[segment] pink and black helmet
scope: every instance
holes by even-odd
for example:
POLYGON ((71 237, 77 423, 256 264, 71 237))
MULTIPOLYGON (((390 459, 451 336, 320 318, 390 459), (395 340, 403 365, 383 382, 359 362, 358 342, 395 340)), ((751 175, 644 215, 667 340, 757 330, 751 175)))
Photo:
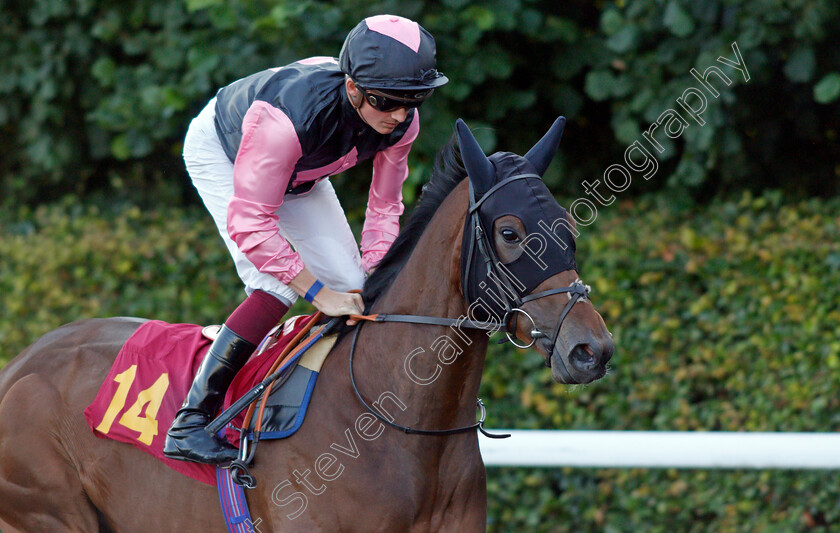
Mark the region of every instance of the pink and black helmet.
POLYGON ((365 18, 347 35, 339 56, 339 67, 359 86, 370 89, 378 89, 392 94, 414 91, 428 91, 444 85, 450 80, 436 69, 436 51, 434 37, 415 21, 392 15, 380 15, 365 18))

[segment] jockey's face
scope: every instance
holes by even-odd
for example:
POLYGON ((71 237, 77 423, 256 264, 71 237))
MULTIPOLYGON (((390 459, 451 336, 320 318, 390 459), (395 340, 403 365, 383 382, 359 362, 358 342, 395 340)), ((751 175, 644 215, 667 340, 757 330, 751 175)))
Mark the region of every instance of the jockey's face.
POLYGON ((351 103, 356 109, 363 121, 377 132, 386 135, 392 133, 397 126, 406 120, 408 113, 408 108, 402 107, 388 111, 380 111, 371 105, 363 96, 361 91, 355 85, 351 79, 347 78, 345 84, 346 90, 351 103))
POLYGON ((376 131, 381 134, 389 134, 393 132, 395 128, 407 118, 408 110, 404 107, 389 111, 383 112, 376 109, 363 100, 361 107, 358 110, 363 120, 376 131))

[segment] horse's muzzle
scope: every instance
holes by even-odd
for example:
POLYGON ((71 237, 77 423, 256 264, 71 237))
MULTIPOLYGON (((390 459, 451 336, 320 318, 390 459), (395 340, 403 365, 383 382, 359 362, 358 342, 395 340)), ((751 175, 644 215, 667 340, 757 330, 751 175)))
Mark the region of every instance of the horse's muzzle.
POLYGON ((610 336, 603 339, 590 338, 588 342, 575 344, 571 349, 565 349, 563 342, 559 338, 555 345, 551 347, 549 360, 554 380, 560 383, 571 384, 586 384, 602 378, 606 373, 607 364, 610 360, 614 352, 614 344, 610 336))

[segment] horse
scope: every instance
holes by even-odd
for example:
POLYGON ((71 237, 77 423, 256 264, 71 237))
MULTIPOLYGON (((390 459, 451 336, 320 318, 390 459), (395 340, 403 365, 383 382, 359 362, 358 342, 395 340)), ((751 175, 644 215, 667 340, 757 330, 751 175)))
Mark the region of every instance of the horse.
MULTIPOLYGON (((502 151, 486 157, 467 126, 459 119, 454 137, 443 148, 413 214, 362 291, 368 315, 383 319, 344 328, 322 368, 304 425, 286 440, 263 441, 250 472, 259 484, 247 493, 253 531, 476 532, 486 529, 486 475, 479 448, 476 402, 490 334, 502 330, 516 346, 534 348, 545 360, 555 381, 566 384, 587 383, 602 378, 614 349, 611 334, 590 300, 574 264, 574 221, 549 193, 541 178, 557 149, 566 120, 560 117, 525 157, 502 151)), ((145 321, 137 318, 100 318, 72 322, 46 334, 0 370, 0 525, 3 531, 50 532, 225 531, 215 488, 175 472, 151 456, 121 443, 95 437, 81 414, 95 396, 124 341, 145 321)))

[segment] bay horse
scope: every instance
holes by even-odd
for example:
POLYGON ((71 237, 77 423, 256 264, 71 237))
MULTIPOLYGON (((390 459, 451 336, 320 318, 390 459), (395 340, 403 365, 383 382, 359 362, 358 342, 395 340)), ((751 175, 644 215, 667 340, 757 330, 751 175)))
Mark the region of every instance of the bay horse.
MULTIPOLYGON (((465 124, 458 120, 455 137, 443 149, 413 215, 362 293, 368 312, 410 315, 409 322, 388 321, 344 331, 325 362, 304 425, 288 439, 263 441, 251 471, 259 485, 246 493, 255 531, 478 532, 486 528, 486 479, 476 431, 476 403, 490 332, 501 328, 518 346, 531 346, 545 358, 556 381, 569 384, 590 382, 604 376, 615 346, 602 319, 588 299, 588 288, 579 280, 574 261, 574 222, 550 195, 541 178, 558 147, 565 121, 562 116, 524 157, 505 152, 486 157, 465 124), (412 428, 420 435, 395 430, 387 425, 412 428)), ((44 335, 0 371, 0 526, 4 532, 74 532, 225 531, 215 488, 180 474, 131 446, 95 437, 81 414, 94 398, 124 341, 144 322, 139 318, 113 318, 76 321, 44 335)))

